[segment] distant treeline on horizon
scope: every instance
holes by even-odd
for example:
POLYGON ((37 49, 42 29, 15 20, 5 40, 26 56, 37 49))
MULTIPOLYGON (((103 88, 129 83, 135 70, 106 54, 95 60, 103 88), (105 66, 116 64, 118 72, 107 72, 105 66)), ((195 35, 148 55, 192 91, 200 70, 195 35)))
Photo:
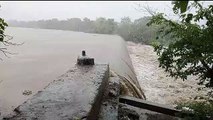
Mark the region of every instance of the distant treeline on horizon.
POLYGON ((80 18, 72 18, 65 20, 61 20, 55 19, 57 18, 47 20, 29 21, 18 21, 14 20, 8 21, 9 26, 14 27, 21 27, 34 28, 49 29, 66 30, 83 32, 88 33, 111 34, 116 34, 121 36, 124 40, 128 41, 139 42, 145 44, 149 44, 156 38, 157 26, 153 26, 149 27, 146 25, 150 19, 150 17, 144 17, 137 19, 133 21, 128 17, 121 18, 121 22, 117 22, 112 19, 108 19, 101 17, 95 20, 91 20, 85 17, 82 21, 80 18))

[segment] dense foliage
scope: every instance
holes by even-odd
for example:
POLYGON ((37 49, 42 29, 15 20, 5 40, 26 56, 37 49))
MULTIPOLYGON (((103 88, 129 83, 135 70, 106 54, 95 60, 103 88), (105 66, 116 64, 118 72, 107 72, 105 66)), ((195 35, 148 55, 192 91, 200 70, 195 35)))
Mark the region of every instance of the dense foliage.
POLYGON ((213 103, 204 101, 193 101, 189 102, 179 103, 177 107, 176 108, 181 110, 187 113, 193 113, 193 116, 188 117, 186 116, 185 115, 184 119, 189 120, 209 120, 213 119, 213 103))
POLYGON ((149 27, 145 24, 150 20, 150 17, 144 17, 136 20, 132 22, 130 18, 129 17, 125 17, 121 19, 121 22, 117 22, 112 19, 108 19, 101 17, 102 18, 98 18, 95 20, 90 20, 89 18, 85 18, 82 20, 79 18, 72 18, 65 20, 52 19, 48 20, 31 21, 27 22, 23 21, 18 21, 12 20, 14 21, 9 21, 7 22, 11 25, 9 26, 19 27, 40 28, 46 29, 50 29, 67 30, 84 32, 89 33, 111 34, 117 34, 124 38, 125 40, 129 41, 140 42, 146 44, 150 44, 155 38, 157 29, 155 26, 151 27, 149 27))
POLYGON ((5 19, 0 18, 0 42, 2 43, 4 39, 5 35, 4 34, 5 28, 9 25, 3 20, 5 19))
MULTIPOLYGON (((159 37, 163 38, 169 35, 172 42, 170 42, 168 46, 163 45, 161 42, 157 42, 154 44, 155 50, 159 56, 160 67, 165 68, 165 71, 169 72, 170 76, 178 78, 179 77, 183 79, 183 80, 187 79, 187 76, 192 75, 199 75, 199 84, 204 84, 208 87, 213 87, 213 29, 213 5, 210 5, 206 8, 197 2, 193 2, 188 6, 181 7, 181 3, 181 1, 175 3, 180 5, 174 5, 175 13, 180 15, 181 22, 178 22, 167 19, 163 13, 160 13, 152 17, 148 25, 163 25, 159 31, 159 37), (189 12, 185 12, 186 10, 183 8, 195 8, 196 12, 194 14, 189 12), (206 21, 205 25, 200 25, 198 24, 201 19, 206 21), (178 9, 182 8, 183 10, 179 12, 178 9), (167 28, 163 27, 167 25, 167 28)), ((188 5, 188 2, 184 4, 184 5, 188 5)))
MULTIPOLYGON (((4 34, 5 30, 5 29, 8 25, 3 18, 0 18, 0 52, 4 54, 6 57, 8 53, 10 54, 11 53, 6 50, 8 49, 4 46, 6 46, 10 45, 10 42, 7 40, 5 40, 5 37, 8 37, 4 34)), ((2 60, 1 56, 0 59, 1 60, 2 60)), ((10 37, 9 40, 11 39, 10 37)))

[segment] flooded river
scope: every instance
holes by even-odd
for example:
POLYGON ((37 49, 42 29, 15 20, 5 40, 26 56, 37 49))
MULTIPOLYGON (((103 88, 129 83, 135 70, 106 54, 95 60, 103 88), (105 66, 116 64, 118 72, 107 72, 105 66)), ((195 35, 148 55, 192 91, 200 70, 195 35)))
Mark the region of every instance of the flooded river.
POLYGON ((24 28, 13 28, 11 27, 6 29, 6 34, 13 36, 13 42, 18 43, 24 42, 24 44, 20 46, 9 46, 8 49, 11 52, 19 53, 14 55, 9 55, 11 58, 6 58, 2 53, 0 56, 4 59, 0 63, 0 110, 1 116, 8 114, 16 107, 41 90, 51 82, 71 68, 75 65, 78 55, 80 55, 82 50, 86 50, 88 56, 95 58, 95 63, 110 63, 110 69, 127 78, 130 76, 135 84, 141 86, 145 93, 147 100, 163 104, 174 105, 179 101, 190 100, 197 96, 203 96, 207 93, 209 89, 204 89, 200 91, 196 90, 199 88, 194 79, 197 77, 190 77, 188 81, 184 82, 180 79, 176 80, 170 77, 167 77, 163 69, 158 67, 157 55, 156 55, 151 46, 132 43, 133 42, 127 42, 128 50, 126 47, 126 42, 121 37, 114 35, 88 34, 87 33, 55 30, 36 29, 24 28), (31 95, 22 95, 25 90, 33 91, 31 95), (136 74, 132 72, 133 66, 136 74), (139 84, 136 82, 138 78, 139 84))
POLYGON ((20 46, 9 46, 8 49, 11 52, 19 53, 15 55, 10 55, 9 54, 10 58, 6 58, 2 53, 0 57, 4 59, 0 63, 0 105, 0 112, 2 116, 8 113, 47 85, 75 65, 78 55, 80 55, 82 50, 86 50, 87 55, 95 58, 95 63, 109 63, 111 70, 115 71, 121 75, 128 77, 129 74, 136 82, 135 74, 131 71, 132 67, 131 59, 130 58, 126 47, 126 43, 121 37, 114 35, 89 34, 80 32, 76 32, 57 30, 36 29, 26 28, 14 28, 10 27, 6 29, 6 34, 13 36, 13 42, 18 43, 24 42, 24 44, 20 46), (26 90, 32 91, 32 94, 28 95, 23 95, 23 92, 26 90))
POLYGON ((154 51, 153 47, 148 45, 137 44, 130 42, 127 44, 129 52, 133 65, 140 85, 143 89, 148 101, 156 102, 162 104, 166 104, 171 106, 175 106, 178 102, 183 101, 187 101, 192 100, 196 97, 205 97, 205 95, 211 90, 207 88, 198 91, 198 87, 199 88, 204 86, 201 86, 197 85, 196 76, 191 76, 187 79, 189 80, 184 81, 181 79, 175 79, 171 77, 168 77, 166 72, 164 72, 164 69, 158 67, 159 63, 157 59, 158 57, 154 51))

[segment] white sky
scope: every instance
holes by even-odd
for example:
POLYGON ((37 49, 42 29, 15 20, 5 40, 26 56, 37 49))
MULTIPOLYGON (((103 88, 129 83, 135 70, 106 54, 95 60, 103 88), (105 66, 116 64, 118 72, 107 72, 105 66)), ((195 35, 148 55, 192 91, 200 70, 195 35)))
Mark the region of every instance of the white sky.
MULTIPOLYGON (((139 3, 140 4, 146 6, 148 5, 159 12, 164 12, 168 14, 172 15, 172 8, 171 1, 135 1, 137 2, 119 1, 113 2, 96 1, 90 2, 92 1, 74 1, 76 2, 70 1, 18 1, 4 1, 0 2, 1 7, 0 10, 0 17, 1 17, 7 20, 21 20, 25 21, 34 20, 48 19, 57 18, 60 20, 74 17, 81 18, 87 17, 93 20, 99 17, 113 18, 117 21, 120 21, 121 18, 125 16, 129 16, 132 20, 145 16, 149 15, 148 14, 141 11, 136 10, 135 8, 139 9, 138 8, 137 4, 139 3)), ((213 4, 213 2, 209 0, 208 4, 213 4)))

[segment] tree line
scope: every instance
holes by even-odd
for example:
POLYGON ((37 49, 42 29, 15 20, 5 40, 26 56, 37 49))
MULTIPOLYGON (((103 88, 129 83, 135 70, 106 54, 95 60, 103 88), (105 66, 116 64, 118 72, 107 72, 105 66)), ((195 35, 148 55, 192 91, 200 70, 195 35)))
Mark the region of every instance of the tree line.
POLYGON ((133 21, 128 17, 123 17, 120 22, 117 22, 113 19, 109 19, 102 17, 100 17, 95 20, 91 20, 88 18, 81 19, 79 18, 72 18, 65 20, 61 20, 55 19, 57 18, 47 20, 29 21, 15 21, 17 20, 8 21, 9 26, 15 27, 19 27, 36 28, 49 29, 66 30, 83 32, 88 33, 111 34, 116 34, 122 37, 124 40, 129 41, 139 42, 145 44, 151 44, 151 42, 155 39, 158 26, 148 26, 146 25, 151 18, 152 17, 144 17, 137 19, 133 21))

